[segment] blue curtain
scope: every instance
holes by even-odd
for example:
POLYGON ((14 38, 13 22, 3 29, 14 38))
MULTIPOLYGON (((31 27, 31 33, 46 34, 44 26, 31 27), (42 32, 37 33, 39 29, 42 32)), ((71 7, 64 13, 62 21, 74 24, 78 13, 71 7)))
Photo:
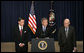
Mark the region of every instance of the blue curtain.
MULTIPOLYGON (((31 3, 33 2, 30 1, 1 1, 1 41, 4 42, 9 42, 11 41, 12 43, 13 39, 13 30, 17 24, 17 21, 18 17, 25 17, 25 25, 27 26, 29 12, 30 12, 31 3)), ((55 28, 59 29, 63 24, 63 20, 66 18, 69 18, 71 22, 71 25, 75 27, 76 31, 76 36, 77 40, 83 40, 83 2, 81 1, 54 1, 53 4, 54 14, 55 12, 56 25, 57 27, 55 28)), ((35 12, 36 16, 37 26, 41 25, 41 22, 40 21, 42 17, 46 17, 49 18, 50 6, 51 2, 49 1, 36 1, 34 2, 35 12)), ((35 36, 31 33, 33 32, 29 33, 32 35, 29 35, 29 39, 30 39, 35 36)), ((54 34, 54 37, 56 41, 57 39, 57 34, 54 34)))

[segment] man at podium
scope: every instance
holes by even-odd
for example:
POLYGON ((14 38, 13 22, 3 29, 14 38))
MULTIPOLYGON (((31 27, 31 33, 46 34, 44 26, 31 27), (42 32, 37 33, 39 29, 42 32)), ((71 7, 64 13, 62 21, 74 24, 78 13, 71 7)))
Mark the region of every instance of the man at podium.
POLYGON ((42 24, 42 26, 40 27, 38 27, 38 29, 36 33, 37 34, 35 34, 37 39, 40 38, 49 38, 50 36, 49 27, 48 26, 48 22, 47 18, 42 18, 41 22, 42 24))

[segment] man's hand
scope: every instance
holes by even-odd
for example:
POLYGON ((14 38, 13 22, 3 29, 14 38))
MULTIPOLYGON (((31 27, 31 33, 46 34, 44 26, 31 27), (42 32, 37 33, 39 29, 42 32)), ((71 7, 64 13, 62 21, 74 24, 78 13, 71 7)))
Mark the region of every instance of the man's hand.
POLYGON ((76 52, 77 50, 77 48, 75 46, 73 52, 76 52))
POLYGON ((22 47, 24 46, 24 43, 20 43, 19 46, 22 47))

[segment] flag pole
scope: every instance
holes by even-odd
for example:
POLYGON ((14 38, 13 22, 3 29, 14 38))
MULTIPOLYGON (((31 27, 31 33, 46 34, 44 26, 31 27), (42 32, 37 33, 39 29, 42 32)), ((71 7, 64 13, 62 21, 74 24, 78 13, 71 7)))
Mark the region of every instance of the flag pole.
POLYGON ((54 11, 52 8, 53 1, 51 1, 51 7, 50 11, 54 11))
POLYGON ((32 1, 32 5, 34 2, 35 1, 32 1))

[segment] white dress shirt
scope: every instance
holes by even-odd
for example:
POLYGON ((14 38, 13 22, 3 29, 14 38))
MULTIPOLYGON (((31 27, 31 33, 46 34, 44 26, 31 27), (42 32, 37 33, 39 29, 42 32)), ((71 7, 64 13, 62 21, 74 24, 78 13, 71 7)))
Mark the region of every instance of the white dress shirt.
POLYGON ((19 25, 19 31, 20 31, 22 27, 23 30, 23 26, 19 25))
POLYGON ((43 31, 46 31, 46 27, 44 26, 42 26, 43 31))

